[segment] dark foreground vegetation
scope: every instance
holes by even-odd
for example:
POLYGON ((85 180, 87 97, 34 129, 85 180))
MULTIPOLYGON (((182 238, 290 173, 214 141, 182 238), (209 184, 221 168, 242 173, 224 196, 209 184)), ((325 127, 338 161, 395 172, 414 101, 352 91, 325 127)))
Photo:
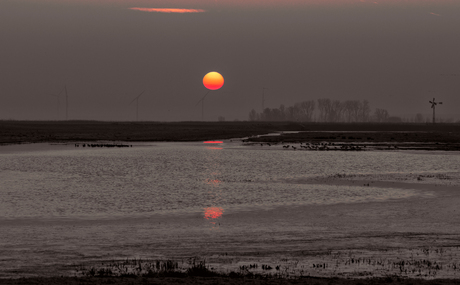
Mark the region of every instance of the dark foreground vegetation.
POLYGON ((89 142, 102 141, 124 141, 128 142, 143 141, 195 141, 215 139, 226 139, 248 137, 283 131, 303 131, 299 134, 286 134, 282 136, 258 138, 251 138, 255 141, 300 141, 309 142, 313 140, 337 139, 350 141, 362 141, 366 140, 373 141, 418 142, 435 141, 441 143, 460 143, 460 124, 426 124, 404 123, 309 123, 287 122, 111 122, 89 121, 0 121, 0 144, 32 143, 45 142, 73 142, 84 141, 89 142), (329 134, 312 132, 336 132, 329 134), (337 132, 353 132, 345 135, 337 132))
POLYGON ((209 269, 204 262, 195 263, 186 270, 180 269, 177 262, 171 261, 157 261, 152 263, 136 260, 132 261, 120 262, 107 265, 97 268, 93 267, 89 268, 81 268, 76 272, 79 274, 74 277, 42 277, 11 279, 0 279, 0 284, 13 285, 23 285, 27 284, 44 285, 58 285, 65 284, 74 285, 113 284, 128 285, 163 284, 288 284, 341 285, 394 284, 420 285, 449 284, 459 284, 460 280, 448 279, 434 279, 430 280, 420 279, 403 278, 398 276, 374 277, 357 279, 349 278, 329 278, 305 276, 289 278, 280 274, 274 275, 268 274, 255 274, 247 271, 224 273, 215 272, 209 269))
POLYGON ((408 285, 441 285, 460 284, 460 280, 442 279, 427 280, 419 279, 403 279, 395 277, 356 279, 328 278, 322 278, 308 277, 292 279, 288 279, 269 277, 251 277, 239 276, 233 277, 227 276, 205 277, 196 276, 194 277, 79 277, 30 278, 0 280, 0 284, 9 285, 100 285, 104 284, 123 285, 173 284, 201 284, 205 285, 218 284, 284 284, 288 285, 293 284, 330 285, 371 285, 375 284, 408 285))

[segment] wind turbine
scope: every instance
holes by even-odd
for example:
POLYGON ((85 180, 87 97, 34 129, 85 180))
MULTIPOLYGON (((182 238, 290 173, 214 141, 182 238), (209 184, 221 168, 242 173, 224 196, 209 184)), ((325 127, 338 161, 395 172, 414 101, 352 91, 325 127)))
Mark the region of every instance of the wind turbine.
POLYGON ((138 121, 138 102, 139 98, 145 91, 144 89, 140 94, 129 103, 129 105, 133 103, 135 100, 136 102, 136 121, 138 121))
POLYGON ((60 102, 59 95, 53 94, 49 94, 49 95, 57 98, 57 102, 56 111, 57 120, 59 120, 59 110, 60 102))
POLYGON ((66 120, 68 120, 68 95, 66 85, 65 86, 64 90, 65 88, 66 102, 66 120))
POLYGON ((433 124, 435 124, 435 108, 437 104, 442 104, 442 102, 435 102, 435 98, 433 98, 433 101, 429 101, 430 104, 431 102, 431 107, 433 110, 433 124))
POLYGON ((209 91, 196 103, 195 108, 201 101, 202 105, 202 122, 204 119, 204 100, 211 90, 207 90, 209 91))

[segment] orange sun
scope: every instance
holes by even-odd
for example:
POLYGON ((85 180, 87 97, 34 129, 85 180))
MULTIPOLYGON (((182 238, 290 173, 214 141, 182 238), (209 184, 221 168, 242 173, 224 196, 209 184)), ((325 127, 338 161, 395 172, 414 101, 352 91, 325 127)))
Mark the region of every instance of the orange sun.
POLYGON ((203 83, 205 87, 211 90, 215 90, 219 89, 223 86, 224 82, 224 79, 222 75, 217 72, 215 72, 213 71, 206 74, 203 79, 203 83))

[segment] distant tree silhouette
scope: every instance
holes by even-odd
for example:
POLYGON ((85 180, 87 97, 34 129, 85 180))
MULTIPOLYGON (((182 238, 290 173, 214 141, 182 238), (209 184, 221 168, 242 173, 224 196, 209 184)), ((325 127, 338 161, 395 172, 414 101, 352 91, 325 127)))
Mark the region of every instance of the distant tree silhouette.
POLYGON ((340 122, 342 119, 342 114, 344 110, 344 104, 342 104, 339 100, 335 100, 333 101, 329 99, 318 99, 318 108, 320 112, 320 121, 327 122, 340 122))
POLYGON ((259 120, 259 117, 257 113, 254 109, 252 109, 249 114, 249 120, 251 121, 255 121, 259 120))
POLYGON ((425 122, 425 118, 424 117, 421 113, 417 113, 415 116, 414 120, 416 123, 420 123, 425 122))
POLYGON ((377 122, 386 122, 388 119, 389 115, 388 111, 384 109, 376 108, 374 114, 374 120, 377 122))
POLYGON ((339 100, 336 100, 332 101, 329 115, 328 122, 341 122, 342 120, 342 114, 344 109, 343 106, 342 102, 339 101, 339 100))
POLYGON ((371 110, 369 102, 366 100, 347 100, 342 102, 339 100, 333 100, 326 98, 321 98, 316 100, 307 100, 295 103, 293 106, 286 106, 282 104, 279 108, 265 108, 262 113, 257 113, 253 108, 249 113, 249 121, 288 121, 313 122, 316 106, 318 111, 317 121, 324 122, 370 122, 368 121, 384 122, 388 120, 389 116, 388 111, 384 109, 376 109, 372 117, 371 116, 371 110))
POLYGON ((311 100, 307 101, 303 101, 295 104, 292 111, 293 111, 293 116, 296 121, 309 122, 311 122, 315 108, 315 101, 311 100))
POLYGON ((395 123, 399 123, 402 122, 402 118, 397 116, 391 116, 387 118, 386 121, 387 122, 395 123))
POLYGON ((331 100, 329 99, 318 99, 318 109, 320 113, 319 116, 319 120, 325 122, 330 115, 329 116, 332 103, 331 105, 331 100))
POLYGON ((371 110, 370 109, 370 105, 368 101, 367 100, 363 100, 361 105, 360 116, 360 121, 363 122, 368 122, 369 120, 371 110))

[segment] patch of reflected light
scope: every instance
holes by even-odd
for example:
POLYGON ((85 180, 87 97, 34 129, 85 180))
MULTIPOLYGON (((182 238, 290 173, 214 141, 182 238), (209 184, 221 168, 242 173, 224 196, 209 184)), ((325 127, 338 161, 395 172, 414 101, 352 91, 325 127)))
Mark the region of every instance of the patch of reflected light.
POLYGON ((224 211, 223 208, 219 207, 209 207, 204 209, 204 218, 208 220, 220 218, 222 215, 224 211))
POLYGON ((215 150, 219 150, 224 148, 218 147, 211 147, 207 146, 206 149, 215 150))
POLYGON ((206 184, 213 185, 213 186, 217 186, 223 181, 221 181, 217 179, 206 179, 206 184))
POLYGON ((133 7, 128 9, 146 12, 150 12, 169 13, 201 13, 206 11, 202 9, 190 9, 170 8, 145 8, 133 7))

